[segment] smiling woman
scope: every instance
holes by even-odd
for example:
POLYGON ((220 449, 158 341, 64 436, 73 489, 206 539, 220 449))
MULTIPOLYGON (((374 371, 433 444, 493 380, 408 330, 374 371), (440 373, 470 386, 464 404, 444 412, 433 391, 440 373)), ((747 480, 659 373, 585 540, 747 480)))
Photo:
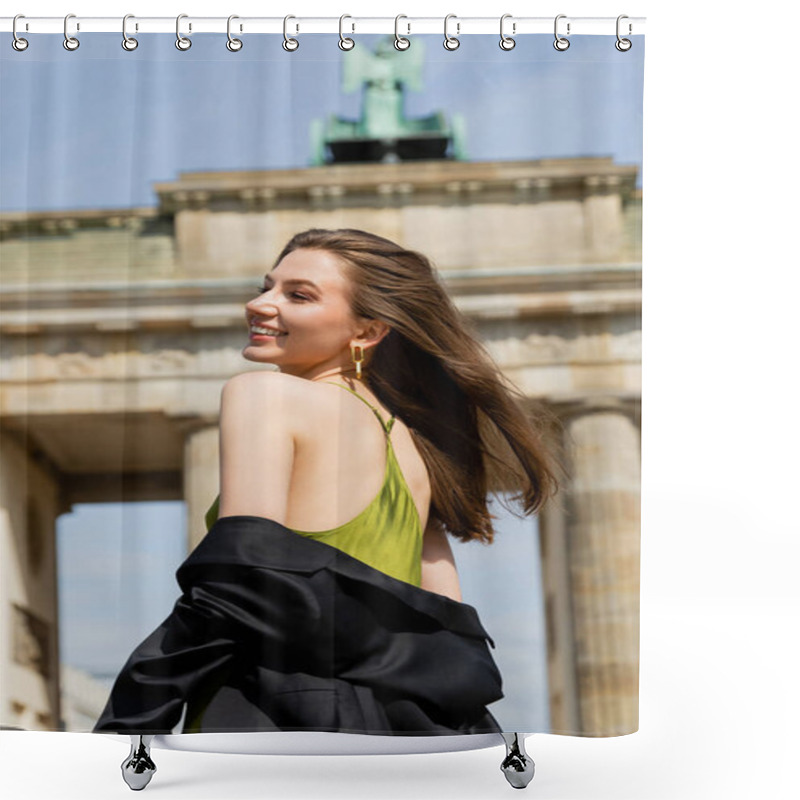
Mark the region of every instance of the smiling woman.
POLYGON ((473 606, 463 603, 449 536, 492 543, 494 530, 488 508, 487 462, 504 465, 520 489, 527 514, 537 510, 556 489, 557 459, 542 444, 540 425, 476 339, 442 287, 426 257, 364 230, 310 230, 296 235, 281 252, 259 291, 244 307, 249 339, 241 353, 248 360, 276 368, 232 376, 222 390, 220 416, 220 493, 206 515, 207 535, 176 573, 183 593, 169 618, 134 651, 119 676, 95 730, 137 733, 304 730, 403 735, 432 735, 501 732, 501 726, 486 707, 503 697, 501 676, 488 648, 495 646, 473 606), (511 448, 498 448, 497 432, 511 448))

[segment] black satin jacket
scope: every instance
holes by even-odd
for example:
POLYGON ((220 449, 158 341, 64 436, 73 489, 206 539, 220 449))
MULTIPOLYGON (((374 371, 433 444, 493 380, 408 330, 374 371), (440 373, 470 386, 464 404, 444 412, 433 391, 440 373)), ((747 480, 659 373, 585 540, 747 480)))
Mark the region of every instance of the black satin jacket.
POLYGON ((328 544, 301 535, 272 520, 251 515, 220 518, 175 573, 182 593, 169 616, 133 651, 117 677, 106 706, 92 732, 159 734, 201 732, 322 731, 393 735, 445 735, 501 732, 500 726, 485 706, 503 697, 501 676, 487 645, 496 646, 482 626, 475 608, 387 575, 328 544))

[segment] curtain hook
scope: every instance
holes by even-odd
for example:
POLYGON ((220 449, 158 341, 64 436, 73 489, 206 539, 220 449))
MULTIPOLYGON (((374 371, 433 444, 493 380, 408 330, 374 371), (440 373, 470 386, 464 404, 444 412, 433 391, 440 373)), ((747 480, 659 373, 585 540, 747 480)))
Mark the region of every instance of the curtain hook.
MULTIPOLYGON (((129 18, 134 18, 134 15, 130 14, 126 14, 123 18, 122 25, 122 33, 123 39, 121 45, 126 51, 134 51, 138 46, 138 41, 136 38, 127 36, 126 29, 126 23, 129 18)), ((138 24, 137 29, 138 31, 138 24)))
MULTIPOLYGON (((192 43, 190 39, 181 35, 180 30, 180 20, 189 16, 186 14, 178 14, 176 21, 176 35, 177 37, 175 45, 178 50, 185 51, 191 47, 192 43)), ((188 28, 191 32, 191 23, 188 28)))
MULTIPOLYGON (((70 37, 67 32, 68 21, 71 17, 73 18, 77 16, 74 14, 66 14, 64 21, 64 35, 65 37, 63 43, 64 48, 71 52, 75 50, 79 47, 80 41, 75 37, 70 37)), ((76 29, 79 30, 79 24, 76 29)))
MULTIPOLYGON (((341 50, 346 51, 352 50, 355 45, 354 39, 350 38, 343 37, 343 22, 345 18, 353 19, 349 14, 343 14, 339 20, 339 40, 338 45, 341 50)), ((354 32, 355 28, 354 23, 351 23, 351 32, 354 32)))
MULTIPOLYGON (((616 34, 617 40, 615 44, 616 49, 621 52, 625 52, 631 49, 632 43, 628 38, 620 38, 620 21, 623 19, 629 19, 628 15, 621 15, 617 17, 616 26, 616 34)), ((631 23, 628 23, 628 35, 631 35, 632 31, 632 27, 631 23)))
MULTIPOLYGON (((569 39, 559 36, 558 29, 558 21, 562 18, 567 18, 568 15, 560 14, 556 16, 554 26, 555 39, 554 44, 555 49, 559 51, 564 51, 568 49, 570 45, 569 39)), ((568 21, 567 26, 567 36, 570 32, 570 24, 568 21)))
POLYGON ((239 15, 229 15, 227 22, 227 39, 226 46, 229 51, 233 52, 237 52, 243 48, 243 42, 239 39, 231 36, 231 22, 234 18, 238 19, 239 15))
MULTIPOLYGON (((504 20, 513 16, 510 14, 503 14, 500 20, 500 40, 499 44, 500 48, 506 51, 512 50, 515 46, 516 42, 511 36, 506 36, 504 33, 504 20)), ((516 23, 512 21, 512 34, 516 34, 516 23)))
POLYGON ((12 47, 16 50, 21 52, 28 48, 29 42, 25 39, 18 36, 16 30, 17 19, 22 18, 26 18, 21 13, 14 16, 12 24, 12 35, 13 33, 12 47))
POLYGON ((457 22, 456 27, 456 36, 452 37, 448 35, 448 22, 450 18, 456 18, 456 14, 449 14, 445 16, 444 25, 444 39, 443 44, 444 48, 450 51, 456 50, 460 45, 460 41, 457 37, 460 32, 460 22, 457 22))
MULTIPOLYGON (((283 32, 284 40, 282 44, 283 48, 288 52, 294 52, 299 46, 299 40, 287 36, 287 23, 289 19, 297 19, 292 15, 288 15, 284 17, 283 32)), ((299 32, 299 24, 296 23, 296 32, 299 32)))
MULTIPOLYGON (((407 50, 410 46, 410 39, 399 36, 398 29, 399 20, 403 18, 407 19, 407 15, 396 15, 394 29, 394 47, 399 51, 407 50)), ((410 33, 410 24, 407 22, 408 33, 410 33)))

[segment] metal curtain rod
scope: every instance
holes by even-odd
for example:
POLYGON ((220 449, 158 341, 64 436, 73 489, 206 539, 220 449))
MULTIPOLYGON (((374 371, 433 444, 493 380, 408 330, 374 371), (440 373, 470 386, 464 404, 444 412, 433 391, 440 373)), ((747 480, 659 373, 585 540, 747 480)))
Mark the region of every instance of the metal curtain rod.
MULTIPOLYGON (((445 17, 357 17, 346 15, 342 21, 337 17, 319 17, 291 16, 288 29, 291 34, 339 33, 341 24, 344 34, 395 34, 397 24, 402 35, 423 34, 443 34, 445 25, 445 17)), ((616 35, 617 17, 572 17, 558 14, 559 35, 616 35)), ((460 17, 450 14, 447 23, 449 35, 499 33, 501 14, 494 17, 460 17)), ((69 14, 69 35, 106 32, 122 33, 123 17, 85 17, 69 14)), ((504 31, 507 36, 530 34, 553 34, 555 17, 515 17, 505 14, 504 31)), ((255 34, 260 33, 284 34, 285 17, 236 17, 232 20, 235 33, 255 34)), ((176 33, 176 17, 137 17, 129 14, 126 24, 127 33, 176 33)), ((22 15, 17 19, 16 34, 64 33, 65 17, 31 17, 22 15)), ((206 33, 227 33, 229 17, 200 17, 181 15, 181 34, 206 33)), ((624 16, 621 31, 624 36, 644 34, 645 18, 624 16)), ((0 17, 0 31, 11 33, 14 17, 0 17)))

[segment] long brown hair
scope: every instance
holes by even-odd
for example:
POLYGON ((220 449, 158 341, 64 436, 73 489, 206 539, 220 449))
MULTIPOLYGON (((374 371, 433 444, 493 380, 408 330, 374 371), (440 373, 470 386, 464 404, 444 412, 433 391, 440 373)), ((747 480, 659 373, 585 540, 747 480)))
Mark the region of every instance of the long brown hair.
POLYGON ((273 268, 289 253, 299 248, 324 250, 338 256, 351 287, 350 303, 354 315, 383 321, 392 329, 377 345, 365 351, 363 379, 383 404, 406 423, 426 464, 432 487, 429 525, 443 526, 461 541, 477 540, 492 543, 494 531, 486 500, 492 484, 498 488, 519 490, 510 500, 522 503, 525 515, 537 512, 558 489, 562 474, 557 417, 540 404, 533 402, 509 382, 482 344, 472 323, 456 308, 428 258, 380 236, 357 229, 311 229, 298 233, 289 241, 273 264, 273 268))

